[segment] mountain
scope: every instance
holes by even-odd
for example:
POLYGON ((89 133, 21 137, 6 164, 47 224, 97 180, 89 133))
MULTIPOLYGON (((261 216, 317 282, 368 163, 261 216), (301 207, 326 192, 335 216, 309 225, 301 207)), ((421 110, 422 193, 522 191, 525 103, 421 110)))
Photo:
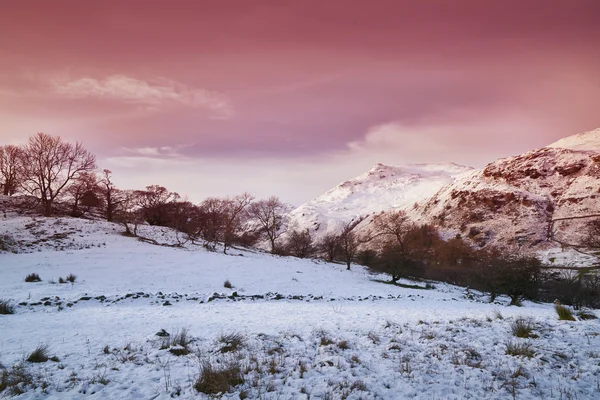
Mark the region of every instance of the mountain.
POLYGON ((562 139, 548 146, 519 155, 494 161, 482 169, 460 177, 440 190, 419 209, 425 219, 443 228, 450 229, 469 237, 481 245, 489 243, 512 246, 534 246, 545 243, 551 235, 549 228, 554 232, 554 238, 570 244, 579 241, 585 219, 570 220, 571 217, 581 217, 600 213, 600 128, 562 139), (555 224, 551 221, 561 218, 568 218, 555 224))
POLYGON ((342 224, 360 216, 364 216, 390 209, 403 209, 410 213, 416 203, 428 198, 435 194, 438 190, 452 182, 459 176, 473 170, 472 168, 451 163, 449 164, 413 164, 390 166, 378 164, 364 174, 342 183, 318 197, 302 205, 290 213, 290 226, 296 229, 308 229, 318 237, 326 233, 340 228, 342 224))
MULTIPOLYGON (((316 239, 329 231, 338 231, 344 222, 388 210, 404 209, 415 221, 432 223, 446 233, 470 238, 482 247, 488 244, 533 248, 537 251, 557 245, 548 241, 550 227, 554 239, 569 243, 578 242, 583 231, 582 227, 589 219, 568 219, 600 213, 600 128, 564 138, 545 147, 514 156, 493 161, 480 170, 454 164, 420 164, 387 166, 379 163, 366 173, 343 183, 299 207, 289 214, 291 227, 310 230, 316 239)), ((368 226, 368 220, 360 225, 368 226)))

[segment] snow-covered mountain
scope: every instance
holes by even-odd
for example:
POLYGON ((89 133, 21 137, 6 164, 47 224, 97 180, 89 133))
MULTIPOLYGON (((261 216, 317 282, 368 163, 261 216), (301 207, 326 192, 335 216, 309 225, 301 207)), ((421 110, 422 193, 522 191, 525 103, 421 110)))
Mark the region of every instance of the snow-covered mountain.
MULTIPOLYGON (((567 137, 545 147, 515 156, 497 160, 478 170, 454 164, 421 164, 390 166, 378 164, 366 173, 339 185, 320 196, 306 203, 290 213, 291 226, 300 229, 310 229, 316 238, 327 232, 339 230, 344 222, 392 209, 403 209, 416 220, 435 224, 447 232, 469 237, 481 245, 492 243, 504 245, 535 246, 547 241, 549 222, 556 219, 600 213, 600 129, 567 137)), ((558 221, 552 225, 555 238, 567 242, 576 241, 583 230, 579 229, 586 219, 558 221)))
POLYGON ((537 245, 548 240, 550 226, 555 233, 555 238, 567 242, 575 242, 583 230, 579 229, 585 220, 566 220, 550 225, 551 221, 561 218, 578 217, 600 213, 600 128, 562 139, 548 146, 516 156, 497 160, 489 164, 485 168, 460 177, 436 193, 420 210, 427 219, 442 227, 454 229, 473 239, 481 245, 491 242, 506 245, 537 245))
POLYGON ((339 229, 342 224, 360 216, 365 216, 391 209, 403 209, 411 213, 417 203, 429 198, 446 185, 452 182, 459 176, 473 170, 473 168, 450 163, 452 164, 413 164, 390 166, 378 164, 366 173, 342 183, 318 197, 299 207, 290 213, 290 226, 299 229, 308 229, 318 237, 327 232, 339 229))

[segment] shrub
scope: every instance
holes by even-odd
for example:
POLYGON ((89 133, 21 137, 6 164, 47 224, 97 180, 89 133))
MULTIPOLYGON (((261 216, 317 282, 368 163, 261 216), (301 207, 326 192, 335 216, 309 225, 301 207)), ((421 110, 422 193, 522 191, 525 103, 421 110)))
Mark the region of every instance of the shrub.
POLYGON ((535 353, 534 352, 530 344, 525 342, 521 343, 515 342, 509 342, 506 346, 506 354, 514 356, 523 356, 529 358, 533 357, 535 353))
POLYGON ((40 282, 41 280, 40 276, 36 273, 32 273, 28 275, 27 275, 25 279, 25 282, 40 282))
POLYGON ((533 324, 531 320, 524 318, 520 317, 515 320, 511 325, 511 329, 514 336, 521 338, 528 338, 532 337, 533 324))
POLYGON ((35 350, 28 355, 26 361, 34 363, 43 363, 49 360, 58 361, 58 358, 54 357, 50 357, 50 353, 48 344, 40 344, 35 350))
POLYGON ((554 307, 560 321, 561 320, 565 320, 574 321, 576 320, 571 309, 557 302, 554 307))
POLYGON ((14 308, 10 302, 10 300, 8 300, 0 299, 0 315, 5 315, 14 314, 14 308))
POLYGON ((238 361, 230 361, 222 365, 212 365, 209 360, 202 361, 200 374, 194 384, 194 388, 199 392, 211 395, 211 394, 215 394, 231 392, 234 387, 244 383, 244 379, 241 367, 238 361))
POLYGON ((73 283, 75 282, 77 277, 73 274, 71 273, 64 279, 68 282, 73 283))
POLYGON ((232 289, 233 287, 233 286, 229 280, 226 280, 224 283, 224 287, 228 289, 232 289))
POLYGON ((244 336, 240 333, 232 333, 228 334, 223 334, 217 339, 222 345, 220 349, 221 354, 222 353, 234 352, 236 351, 244 346, 245 340, 244 336))
POLYGON ((63 284, 68 283, 61 277, 59 277, 58 282, 59 284, 63 284))

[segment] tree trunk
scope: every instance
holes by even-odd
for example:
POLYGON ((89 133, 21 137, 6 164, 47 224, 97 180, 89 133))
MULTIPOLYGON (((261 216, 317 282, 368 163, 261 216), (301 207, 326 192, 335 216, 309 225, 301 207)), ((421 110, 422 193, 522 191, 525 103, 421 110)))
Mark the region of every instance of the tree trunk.
POLYGON ((50 200, 43 200, 42 202, 44 210, 44 216, 49 217, 52 215, 52 201, 50 200))

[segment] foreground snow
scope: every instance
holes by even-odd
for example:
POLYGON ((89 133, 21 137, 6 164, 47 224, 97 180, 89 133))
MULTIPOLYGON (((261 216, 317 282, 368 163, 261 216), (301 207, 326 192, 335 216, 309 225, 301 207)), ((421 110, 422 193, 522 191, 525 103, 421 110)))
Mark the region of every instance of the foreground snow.
MULTIPOLYGON (((9 371, 40 344, 47 344, 60 361, 37 364, 24 362, 26 368, 35 378, 37 388, 31 388, 18 398, 78 399, 91 398, 123 399, 207 398, 192 387, 207 362, 218 368, 234 364, 242 367, 243 381, 222 398, 303 399, 365 399, 560 398, 592 399, 600 397, 600 324, 596 321, 557 321, 552 305, 527 303, 522 307, 506 307, 504 302, 489 304, 483 296, 465 294, 462 289, 440 284, 433 290, 410 289, 383 284, 359 266, 345 272, 345 266, 234 250, 232 256, 208 252, 196 245, 180 249, 152 245, 119 235, 120 228, 111 224, 67 219, 38 219, 33 229, 30 218, 5 219, 0 229, 18 239, 22 248, 32 252, 21 254, 0 254, 0 298, 11 299, 16 306, 14 315, 0 315, 0 361, 9 371), (155 334, 163 329, 172 335, 186 330, 190 339, 187 355, 173 355, 181 349, 155 334), (511 326, 517 318, 529 319, 533 326, 532 338, 523 339, 512 336, 511 326), (528 345, 532 357, 507 355, 507 345, 528 345), (78 276, 74 284, 49 283, 72 273, 78 276), (24 277, 35 271, 44 281, 25 284, 24 277), (231 337, 241 341, 236 351, 226 351, 231 337), (223 287, 226 279, 232 283, 232 289, 223 287)), ((162 242, 174 242, 168 230, 144 228, 144 234, 162 242)))

